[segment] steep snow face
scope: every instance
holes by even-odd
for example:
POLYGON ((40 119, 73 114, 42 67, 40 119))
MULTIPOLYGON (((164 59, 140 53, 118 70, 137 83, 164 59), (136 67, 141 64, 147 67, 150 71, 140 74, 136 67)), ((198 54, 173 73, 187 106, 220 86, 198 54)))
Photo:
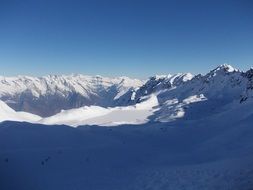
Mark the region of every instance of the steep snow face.
POLYGON ((36 115, 24 112, 16 112, 16 111, 12 109, 2 101, 0 99, 0 122, 9 120, 10 121, 20 121, 35 122, 41 119, 42 118, 36 115))
POLYGON ((67 110, 63 110, 59 113, 53 116, 40 120, 39 123, 52 125, 53 124, 63 124, 76 127, 82 125, 93 125, 108 126, 112 126, 126 124, 141 124, 145 123, 149 121, 148 117, 151 116, 156 109, 154 107, 158 105, 157 97, 154 95, 149 96, 151 97, 146 97, 146 100, 142 102, 132 106, 120 107, 116 107, 110 108, 112 107, 105 108, 97 106, 87 106, 75 109, 67 110))
POLYGON ((169 96, 173 96, 186 98, 186 96, 192 96, 200 94, 204 94, 206 96, 216 98, 220 98, 224 95, 229 95, 226 98, 235 98, 234 95, 237 95, 242 92, 245 88, 246 84, 248 80, 243 74, 243 73, 229 65, 224 64, 220 66, 203 76, 201 75, 194 76, 189 73, 185 74, 180 74, 164 76, 159 77, 155 76, 150 78, 145 84, 136 91, 135 100, 139 102, 139 98, 145 95, 156 92, 162 92, 169 96), (232 97, 231 96, 232 91, 232 97))
POLYGON ((171 89, 181 85, 186 82, 190 80, 195 76, 193 74, 187 73, 183 74, 179 73, 178 74, 172 75, 157 75, 153 77, 150 77, 146 82, 146 83, 139 88, 133 89, 127 93, 123 96, 122 95, 121 101, 122 105, 134 104, 140 102, 143 96, 145 96, 165 90, 171 89))
MULTIPOLYGON (((207 101, 207 98, 202 94, 198 95, 194 95, 187 97, 184 99, 180 100, 176 98, 174 99, 169 99, 162 103, 159 110, 157 111, 155 115, 155 119, 156 121, 165 122, 169 122, 182 118, 186 117, 189 113, 193 114, 192 111, 186 110, 190 107, 194 105, 194 108, 198 102, 199 103, 203 101, 207 101)), ((198 114, 199 117, 201 117, 201 114, 197 113, 194 111, 195 114, 198 114)), ((189 118, 192 119, 196 119, 193 117, 189 118)))
POLYGON ((209 72, 208 75, 209 76, 213 77, 214 76, 217 74, 221 74, 222 75, 227 73, 238 72, 239 72, 239 70, 235 68, 234 68, 230 65, 226 64, 222 64, 224 65, 221 65, 209 72))
POLYGON ((39 77, 30 77, 26 76, 10 77, 0 77, 0 99, 6 102, 11 107, 17 111, 24 111, 29 112, 43 116, 48 116, 53 115, 63 109, 68 109, 80 107, 87 105, 112 106, 117 103, 120 104, 118 99, 125 93, 131 89, 139 87, 144 83, 141 80, 133 79, 126 77, 110 78, 98 76, 93 77, 81 75, 60 76, 50 75, 51 76, 39 77))
POLYGON ((253 96, 253 70, 251 67, 251 69, 247 71, 247 72, 243 74, 248 80, 246 89, 242 95, 241 100, 240 102, 242 103, 249 99, 250 98, 252 98, 253 96))

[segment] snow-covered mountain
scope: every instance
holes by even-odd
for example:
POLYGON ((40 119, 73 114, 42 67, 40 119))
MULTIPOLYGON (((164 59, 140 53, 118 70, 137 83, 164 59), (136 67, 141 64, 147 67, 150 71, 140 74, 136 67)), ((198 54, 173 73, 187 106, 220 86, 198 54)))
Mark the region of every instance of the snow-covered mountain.
POLYGON ((39 78, 29 77, 1 78, 0 87, 0 98, 17 111, 28 111, 34 114, 48 116, 35 122, 46 124, 64 124, 73 126, 84 125, 101 125, 138 124, 151 121, 154 122, 169 122, 177 120, 192 120, 201 119, 221 114, 232 109, 240 109, 241 105, 249 103, 253 93, 253 69, 243 72, 236 69, 229 65, 225 64, 217 67, 204 75, 193 75, 189 73, 161 76, 155 76, 150 78, 144 83, 140 80, 124 77, 116 78, 90 77, 81 75, 65 76, 51 76, 39 78), (140 109, 141 105, 146 105, 144 109, 140 109))
POLYGON ((143 97, 147 97, 152 94, 156 95, 159 103, 159 108, 150 119, 156 121, 165 122, 172 121, 176 119, 185 119, 190 120, 199 119, 205 117, 209 117, 212 115, 219 114, 230 109, 235 109, 245 103, 248 98, 252 97, 253 93, 253 70, 251 69, 248 71, 244 72, 234 68, 229 65, 225 64, 217 67, 204 75, 201 74, 194 76, 188 73, 186 74, 180 74, 164 76, 159 76, 151 77, 144 85, 137 89, 131 91, 131 93, 127 93, 123 96, 126 102, 130 102, 133 104, 138 103, 143 101, 143 97))
POLYGON ((0 77, 0 99, 6 103, 15 110, 28 112, 42 116, 50 116, 59 112, 63 109, 68 109, 91 105, 108 106, 112 106, 115 104, 119 104, 118 99, 129 90, 136 88, 142 85, 143 81, 126 77, 110 78, 98 76, 93 77, 82 75, 59 76, 55 75, 49 75, 51 76, 39 77, 30 77, 26 76, 10 77, 0 77))
MULTIPOLYGON (((222 65, 204 75, 181 74, 151 77, 143 86, 141 81, 134 83, 131 79, 129 83, 111 82, 95 87, 93 81, 88 92, 81 95, 93 101, 91 105, 82 106, 78 104, 71 109, 65 109, 54 115, 42 118, 36 115, 15 111, 2 101, 0 101, 0 168, 0 190, 10 190, 45 189, 50 190, 58 189, 95 190, 137 190, 141 189, 192 190, 200 189, 211 190, 248 190, 253 188, 253 130, 252 126, 253 118, 253 69, 243 72, 233 68, 229 65, 222 65), (111 107, 101 104, 108 101, 111 107), (15 121, 29 121, 20 123, 15 121), (110 126, 121 125, 117 127, 110 126)), ((47 87, 49 91, 34 87, 35 79, 31 78, 26 84, 23 79, 19 82, 9 82, 3 85, 1 94, 6 98, 12 94, 21 94, 27 98, 33 97, 39 99, 36 109, 45 104, 50 110, 61 107, 57 104, 59 97, 69 96, 69 90, 65 94, 61 94, 66 88, 82 94, 70 80, 66 83, 62 82, 54 82, 47 87), (50 106, 43 97, 50 97, 50 106), (24 82, 26 86, 24 92, 21 88, 24 82)), ((74 100, 65 98, 66 102, 74 100)), ((37 82, 41 84, 41 77, 37 82)))
MULTIPOLYGON (((239 107, 241 102, 251 96, 252 92, 249 91, 249 84, 252 79, 248 74, 249 70, 245 73, 238 70, 229 65, 221 65, 205 75, 198 75, 194 77, 190 80, 187 80, 178 84, 169 83, 169 88, 163 88, 163 90, 153 90, 155 91, 150 93, 156 93, 158 98, 159 104, 161 108, 156 114, 157 116, 156 120, 161 121, 170 121, 179 118, 190 119, 190 120, 203 117, 209 116, 213 114, 217 114, 227 110, 234 106, 239 107), (245 91, 247 93, 245 96, 245 91)), ((143 90, 141 86, 141 88, 137 90, 136 94, 140 94, 135 98, 137 103, 143 94, 148 95, 147 90, 143 90)), ((157 89, 157 85, 161 86, 161 82, 157 82, 159 83, 151 88, 153 89, 157 89)), ((163 79, 163 85, 164 87, 167 83, 166 79, 163 79)))

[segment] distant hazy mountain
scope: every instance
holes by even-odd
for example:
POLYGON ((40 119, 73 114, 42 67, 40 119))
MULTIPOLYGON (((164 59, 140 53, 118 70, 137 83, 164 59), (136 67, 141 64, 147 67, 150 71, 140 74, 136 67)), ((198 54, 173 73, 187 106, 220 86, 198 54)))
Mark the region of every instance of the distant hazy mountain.
POLYGON ((90 77, 92 76, 77 75, 63 76, 49 75, 51 76, 39 77, 20 76, 16 77, 0 77, 0 98, 16 111, 24 111, 36 114, 42 116, 50 116, 59 112, 63 109, 67 109, 76 108, 89 105, 110 106, 114 105, 121 96, 130 90, 139 87, 144 83, 141 80, 131 79, 127 77, 109 78, 98 76, 90 77))

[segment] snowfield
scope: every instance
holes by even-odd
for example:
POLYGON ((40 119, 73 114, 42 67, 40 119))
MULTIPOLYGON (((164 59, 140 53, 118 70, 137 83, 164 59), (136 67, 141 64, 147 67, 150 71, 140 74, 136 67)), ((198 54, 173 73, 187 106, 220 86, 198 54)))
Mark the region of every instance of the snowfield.
POLYGON ((178 74, 152 77, 144 83, 134 84, 133 80, 125 77, 113 80, 108 78, 98 77, 85 77, 81 75, 43 78, 16 77, 12 78, 1 78, 0 111, 0 190, 7 190, 53 190, 57 189, 66 190, 173 190, 252 190, 253 183, 253 69, 244 72, 227 65, 222 65, 204 75, 178 74), (54 111, 41 117, 39 107, 48 110, 52 107, 54 111), (63 98, 60 102, 65 104, 59 106, 59 93, 63 98), (23 105, 18 108, 12 105, 23 105), (23 112, 28 109, 31 113, 23 112))
POLYGON ((54 126, 12 122, 3 122, 0 126, 0 174, 1 178, 0 185, 2 190, 16 189, 20 190, 33 189, 45 189, 49 190, 60 189, 71 189, 80 190, 84 189, 95 190, 99 189, 106 190, 154 189, 177 190, 190 189, 188 190, 202 189, 211 190, 215 189, 220 190, 250 190, 253 185, 253 130, 252 126, 253 118, 253 111, 248 112, 253 105, 252 101, 250 104, 242 106, 239 110, 231 110, 218 116, 192 121, 176 121, 168 123, 148 123, 141 125, 124 125, 117 127, 86 126, 74 128, 62 125, 54 126))
POLYGON ((153 95, 153 96, 149 97, 146 101, 139 103, 133 106, 120 107, 108 108, 104 108, 96 106, 88 106, 80 108, 69 110, 62 110, 60 113, 50 117, 42 119, 43 120, 37 121, 43 124, 51 125, 56 124, 63 124, 76 127, 82 125, 91 125, 110 126, 126 124, 142 124, 148 122, 148 117, 153 114, 155 106, 158 106, 158 102, 157 97, 153 95))
POLYGON ((59 113, 55 115, 50 117, 42 118, 36 115, 24 112, 17 112, 12 109, 7 105, 4 102, 0 101, 0 111, 1 109, 0 117, 0 121, 26 121, 32 123, 39 123, 49 125, 59 125, 63 124, 75 127, 82 125, 90 125, 111 126, 115 126, 125 124, 141 124, 146 123, 150 120, 147 118, 151 115, 157 110, 153 108, 158 105, 158 101, 156 96, 152 95, 142 102, 132 106, 119 107, 107 108, 96 106, 87 106, 79 108, 67 110, 63 110, 59 113))

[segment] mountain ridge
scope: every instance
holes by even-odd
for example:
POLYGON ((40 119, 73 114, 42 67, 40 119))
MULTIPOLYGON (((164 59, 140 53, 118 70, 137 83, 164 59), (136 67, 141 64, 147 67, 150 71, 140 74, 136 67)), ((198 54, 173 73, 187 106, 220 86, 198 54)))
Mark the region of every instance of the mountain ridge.
POLYGON ((123 94, 130 89, 139 87, 144 83, 140 80, 136 79, 131 79, 127 77, 109 78, 107 77, 79 75, 49 75, 44 77, 31 77, 27 76, 9 77, 0 77, 0 98, 16 111, 25 111, 44 116, 49 116, 57 113, 62 109, 68 109, 75 108, 87 105, 92 105, 96 104, 102 106, 106 106, 111 105, 111 101, 118 98, 123 94), (51 110, 46 108, 51 107, 51 110), (55 107, 52 106, 54 102, 55 107))
MULTIPOLYGON (((136 79, 131 79, 127 77, 111 78, 96 76, 74 75, 66 76, 62 75, 60 76, 54 75, 41 78, 28 77, 18 78, 0 78, 0 99, 6 103, 14 110, 28 112, 45 117, 54 117, 55 114, 60 113, 64 110, 68 110, 72 109, 75 114, 78 109, 86 106, 88 110, 93 111, 91 106, 96 106, 105 113, 111 113, 114 107, 117 109, 112 112, 117 114, 109 118, 125 112, 126 108, 148 101, 151 97, 156 96, 158 104, 154 108, 151 115, 146 114, 145 122, 149 118, 150 121, 168 122, 181 119, 195 119, 218 114, 225 110, 238 104, 242 104, 252 97, 253 83, 253 69, 244 72, 234 68, 230 65, 224 64, 217 67, 204 75, 193 75, 189 73, 180 73, 172 75, 157 75, 149 78, 146 82, 136 79), (47 115, 38 114, 41 108, 47 115), (14 95, 7 95, 13 93, 9 88, 14 90, 14 95), (15 107, 14 101, 20 107, 15 107), (16 89, 12 85, 20 87, 16 89), (39 95, 35 94, 41 92, 39 95), (18 92, 16 95, 15 90, 18 92)), ((136 110, 128 113, 140 113, 136 110)), ((83 121, 81 113, 79 120, 83 121)), ((98 113, 97 117, 101 118, 98 113)), ((86 120, 83 124, 87 124, 86 120)))

